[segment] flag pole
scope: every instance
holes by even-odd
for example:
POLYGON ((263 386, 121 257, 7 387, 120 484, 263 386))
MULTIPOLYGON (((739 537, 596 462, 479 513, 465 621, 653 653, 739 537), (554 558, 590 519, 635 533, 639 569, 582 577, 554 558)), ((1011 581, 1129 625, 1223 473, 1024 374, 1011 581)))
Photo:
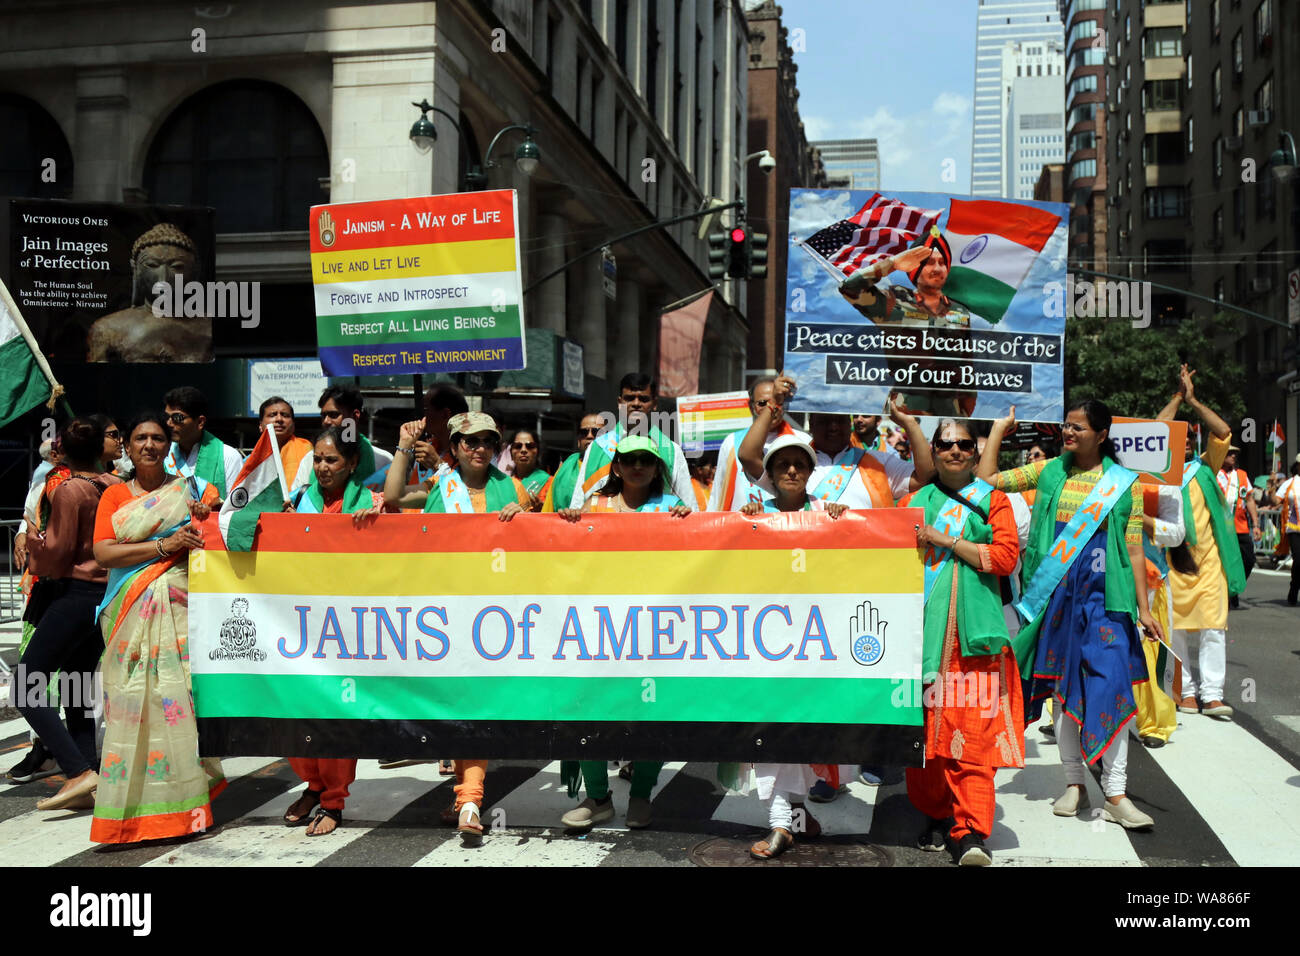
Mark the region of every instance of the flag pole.
POLYGON ((282 491, 283 502, 287 505, 290 501, 290 495, 286 480, 277 439, 273 427, 268 423, 266 430, 273 452, 274 463, 282 491))
POLYGON ((58 400, 63 397, 65 390, 56 380, 45 356, 36 342, 4 282, 0 279, 0 299, 29 348, 40 370, 51 386, 51 394, 45 405, 52 413, 58 400))

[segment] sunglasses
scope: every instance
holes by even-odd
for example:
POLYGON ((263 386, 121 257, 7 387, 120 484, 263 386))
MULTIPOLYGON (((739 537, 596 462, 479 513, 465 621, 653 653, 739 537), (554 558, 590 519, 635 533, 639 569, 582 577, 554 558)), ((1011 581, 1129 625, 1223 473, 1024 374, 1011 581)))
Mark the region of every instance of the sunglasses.
POLYGON ((773 404, 770 399, 764 399, 762 400, 755 400, 754 403, 755 407, 760 409, 766 407, 770 404, 773 404))
POLYGON ((577 434, 587 436, 595 437, 599 435, 600 427, 579 427, 577 430, 577 434))
POLYGON ((1041 452, 1032 452, 1027 455, 1027 461, 1033 461, 1042 460, 1046 458, 1045 454, 1041 452))
POLYGON ((620 454, 619 461, 631 467, 653 467, 658 458, 650 453, 635 453, 624 456, 620 454))
POLYGON ((961 452, 973 452, 976 448, 976 441, 972 439, 948 440, 940 438, 934 438, 934 444, 936 449, 941 452, 945 452, 951 449, 955 445, 961 452))
POLYGON ((536 442, 514 442, 511 446, 513 450, 535 450, 538 446, 536 442))
POLYGON ((491 437, 482 437, 464 436, 459 439, 462 446, 466 449, 471 451, 481 448, 495 449, 498 445, 498 439, 491 437))
POLYGON ((191 416, 181 412, 177 412, 164 416, 166 420, 172 424, 181 425, 191 416))
POLYGON ((105 431, 105 437, 115 440, 121 440, 122 436, 122 431, 115 429, 105 431))

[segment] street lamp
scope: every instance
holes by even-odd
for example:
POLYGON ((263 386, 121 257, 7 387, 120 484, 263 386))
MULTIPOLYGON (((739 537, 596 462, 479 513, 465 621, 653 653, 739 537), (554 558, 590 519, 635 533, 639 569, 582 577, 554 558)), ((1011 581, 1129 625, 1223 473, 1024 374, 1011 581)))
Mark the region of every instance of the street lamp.
POLYGON ((1279 135, 1279 142, 1280 148, 1271 154, 1270 163, 1274 176, 1281 182, 1285 182, 1294 174, 1297 164, 1297 154, 1294 140, 1289 132, 1283 131, 1279 135))
POLYGON ((487 187, 487 170, 497 165, 491 160, 492 152, 502 135, 513 130, 525 131, 525 140, 515 149, 516 168, 525 175, 530 176, 535 172, 540 160, 540 150, 533 138, 536 129, 530 125, 511 124, 498 131, 489 145, 482 167, 470 164, 466 139, 455 117, 443 109, 433 106, 426 99, 412 105, 421 111, 421 116, 411 128, 409 136, 413 144, 422 154, 430 152, 437 138, 436 128, 427 115, 430 111, 438 113, 445 117, 456 129, 461 148, 466 151, 466 172, 463 186, 469 190, 478 190, 487 187))

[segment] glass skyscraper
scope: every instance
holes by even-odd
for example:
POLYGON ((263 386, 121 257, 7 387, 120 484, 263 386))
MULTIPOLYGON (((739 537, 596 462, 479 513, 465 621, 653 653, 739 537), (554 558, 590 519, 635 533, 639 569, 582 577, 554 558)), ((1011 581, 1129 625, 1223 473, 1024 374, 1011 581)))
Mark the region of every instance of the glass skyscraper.
MULTIPOLYGON (((1003 87, 1003 51, 1006 44, 1037 40, 1054 40, 1059 48, 1065 43, 1057 0, 980 0, 977 25, 971 193, 975 195, 1000 196, 1005 194, 1007 174, 1003 164, 1004 148, 1008 132, 1005 128, 1007 91, 1003 87)), ((1059 123, 1063 134, 1064 115, 1059 123)))

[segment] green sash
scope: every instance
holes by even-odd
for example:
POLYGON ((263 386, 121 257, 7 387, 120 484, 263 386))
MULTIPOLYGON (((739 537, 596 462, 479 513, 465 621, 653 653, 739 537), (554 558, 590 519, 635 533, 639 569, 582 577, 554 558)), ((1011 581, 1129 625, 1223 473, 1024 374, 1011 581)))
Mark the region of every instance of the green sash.
POLYGON ((555 512, 570 506, 581 463, 581 456, 576 452, 565 460, 557 470, 554 476, 542 511, 555 512))
MULTIPOLYGON (((983 573, 959 559, 953 559, 941 568, 924 608, 923 623, 923 675, 939 674, 954 579, 958 580, 956 613, 961 652, 964 656, 984 656, 1000 654, 1004 646, 1010 645, 1019 661, 1031 660, 1032 639, 1010 638, 1003 611, 1000 584, 996 575, 983 573)), ((915 492, 910 506, 924 508, 926 524, 934 525, 941 510, 952 505, 953 501, 932 483, 915 492)), ((991 543, 993 536, 991 526, 969 509, 961 537, 976 543, 991 543)), ((991 491, 979 503, 987 512, 992 500, 991 491)))
POLYGON ((1236 596, 1244 591, 1246 583, 1245 569, 1235 531, 1235 524, 1230 528, 1224 513, 1225 501, 1223 493, 1214 474, 1205 463, 1196 458, 1187 466, 1195 465, 1191 472, 1191 481, 1184 481, 1182 487, 1185 531, 1185 541, 1189 546, 1198 544, 1190 496, 1190 483, 1195 482, 1200 489, 1209 515, 1214 539, 1217 547, 1230 595, 1236 596))
MULTIPOLYGON (((342 508, 342 513, 349 514, 372 507, 373 501, 370 491, 361 485, 357 478, 359 467, 349 478, 344 490, 342 508)), ((313 482, 302 490, 300 504, 297 509, 300 513, 324 513, 325 504, 313 471, 313 482)))
MULTIPOLYGON (((1055 519, 1060 497, 1073 456, 1068 452, 1048 462, 1039 475, 1028 543, 1022 562, 1022 586, 1027 587, 1045 556, 1049 554, 1056 536, 1055 519)), ((1108 515, 1107 527, 1105 591, 1105 606, 1108 611, 1127 613, 1136 620, 1137 606, 1133 572, 1124 537, 1126 525, 1132 510, 1132 488, 1124 491, 1108 515)), ((1021 629, 1016 641, 1017 648, 1024 647, 1028 652, 1033 650, 1045 616, 1046 603, 1043 609, 1021 629)), ((1033 663, 1033 652, 1023 656, 1017 649, 1017 658, 1022 668, 1022 675, 1029 678, 1033 663)), ((1107 456, 1102 465, 1104 471, 1118 464, 1107 456)))
MULTIPOLYGON (((485 492, 486 498, 486 512, 495 514, 512 502, 518 504, 518 496, 515 487, 515 479, 503 473, 494 466, 490 466, 485 492)), ((450 482, 454 481, 460 484, 460 474, 458 469, 445 472, 428 495, 423 513, 438 514, 455 513, 454 503, 447 501, 444 485, 450 486, 450 482)), ((467 508, 464 513, 470 513, 467 508)))
MULTIPOLYGON (((224 443, 205 429, 202 433, 198 443, 198 449, 193 474, 216 486, 220 497, 224 500, 228 494, 224 463, 224 443)), ((182 456, 177 447, 176 452, 176 462, 180 462, 182 456)))

